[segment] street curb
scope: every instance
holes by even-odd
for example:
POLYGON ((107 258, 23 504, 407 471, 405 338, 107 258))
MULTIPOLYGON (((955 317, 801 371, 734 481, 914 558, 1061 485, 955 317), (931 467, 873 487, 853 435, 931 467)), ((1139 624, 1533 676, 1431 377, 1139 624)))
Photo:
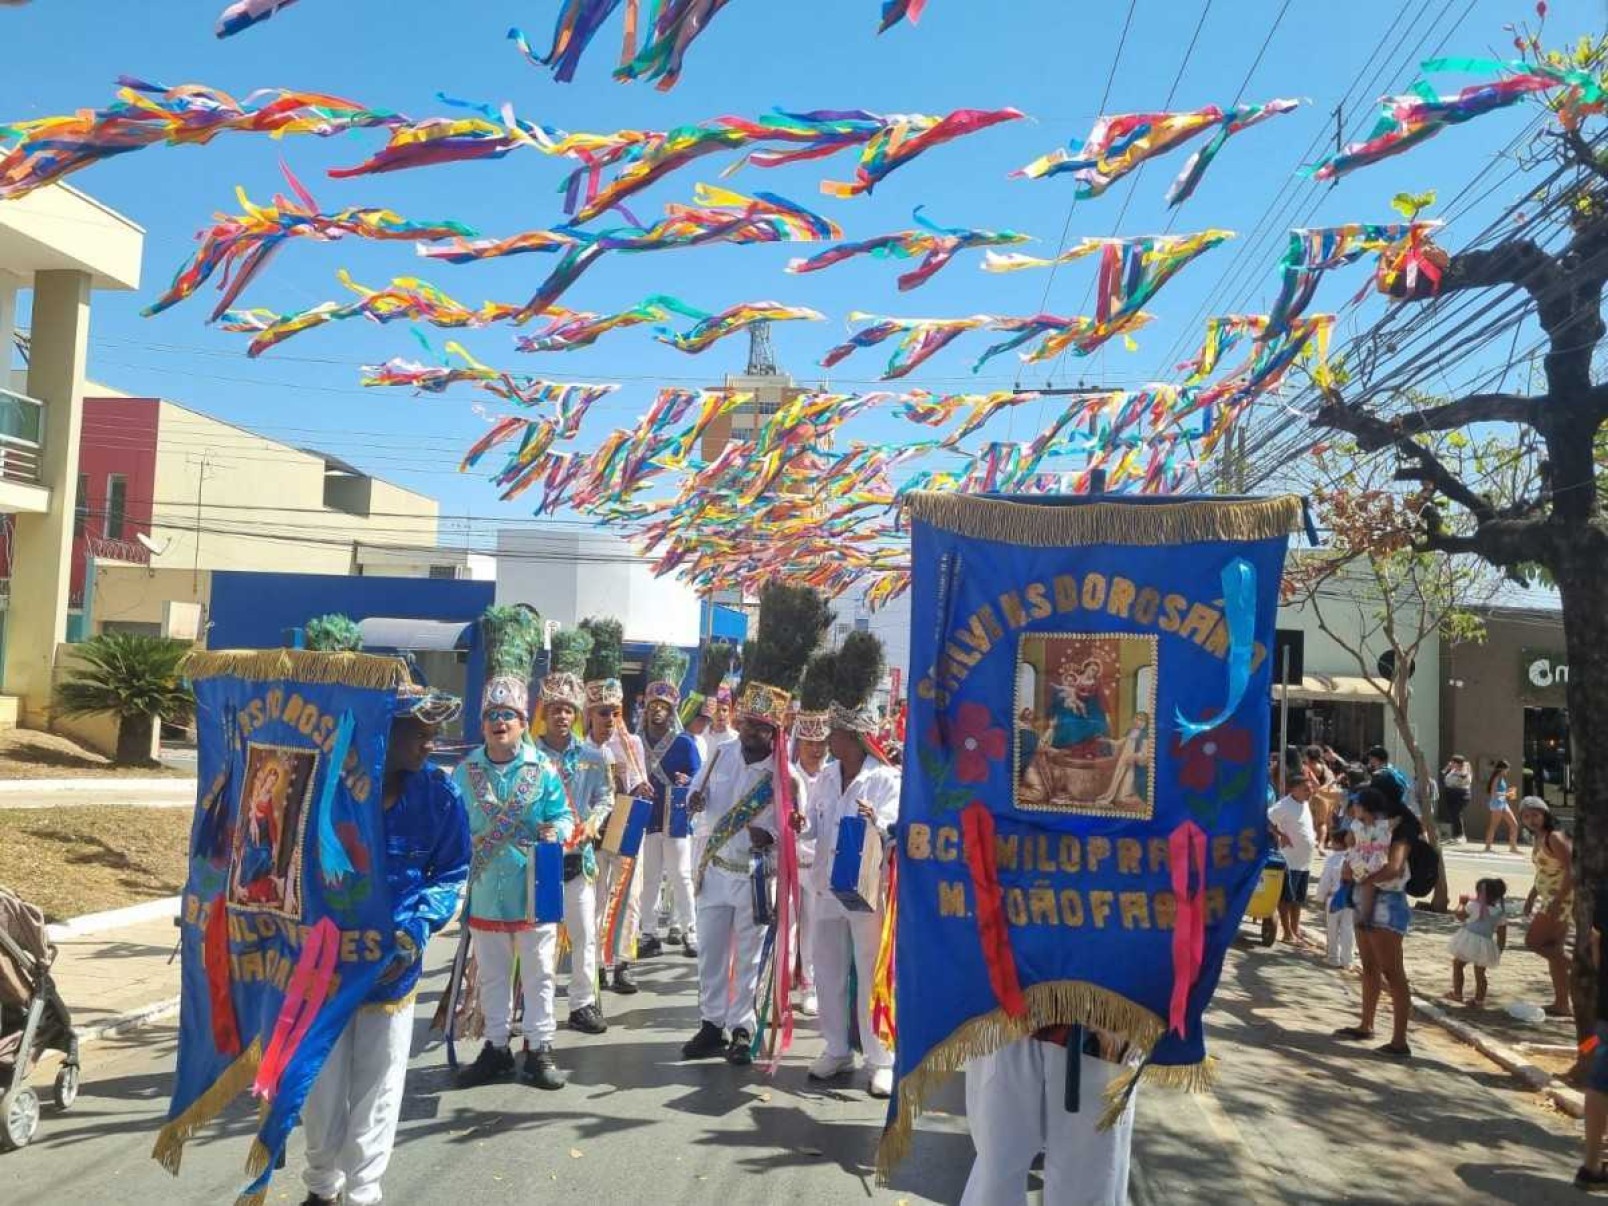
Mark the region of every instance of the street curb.
POLYGON ((76 1028, 76 1035, 81 1046, 105 1041, 139 1028, 168 1018, 179 1013, 181 997, 173 997, 122 1013, 94 1027, 76 1028))
POLYGON ((55 942, 82 937, 145 922, 178 917, 183 898, 175 896, 148 901, 118 909, 79 916, 60 923, 53 923, 46 927, 47 936, 55 942))
POLYGON ((198 779, 176 777, 131 779, 103 778, 25 779, 0 781, 0 796, 11 794, 19 795, 62 792, 114 792, 127 795, 165 795, 175 797, 183 795, 195 796, 198 786, 198 779))
POLYGON ((1550 1073, 1529 1061, 1519 1052, 1505 1044, 1491 1038, 1475 1028, 1453 1018, 1437 1005, 1415 995, 1412 999, 1416 1009, 1438 1025, 1486 1056, 1534 1090, 1546 1090, 1553 1079, 1550 1073))

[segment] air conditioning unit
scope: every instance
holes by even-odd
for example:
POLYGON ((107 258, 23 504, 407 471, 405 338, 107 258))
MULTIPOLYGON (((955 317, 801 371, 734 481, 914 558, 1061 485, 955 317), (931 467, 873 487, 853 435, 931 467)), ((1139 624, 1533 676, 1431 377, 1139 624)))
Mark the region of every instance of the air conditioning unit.
POLYGON ((200 638, 202 629, 202 605, 194 602, 168 600, 163 604, 162 636, 170 639, 188 641, 195 641, 200 638))

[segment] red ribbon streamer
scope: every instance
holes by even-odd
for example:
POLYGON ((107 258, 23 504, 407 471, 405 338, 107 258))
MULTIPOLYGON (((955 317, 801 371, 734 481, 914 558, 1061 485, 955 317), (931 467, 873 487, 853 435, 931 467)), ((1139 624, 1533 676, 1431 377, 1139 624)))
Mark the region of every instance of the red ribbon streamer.
POLYGON ((341 941, 339 928, 331 918, 325 916, 308 931, 302 955, 292 974, 269 1046, 262 1059, 252 1090, 255 1095, 271 1100, 276 1094, 286 1067, 328 997, 339 959, 341 941))
POLYGON ((213 905, 204 931, 203 944, 203 963, 208 987, 211 1027, 216 1050, 223 1055, 231 1057, 240 1055, 241 1043, 231 992, 229 939, 227 909, 220 897, 213 905))
POLYGON ((772 1021, 776 1041, 766 1070, 773 1075, 792 1042, 794 1021, 791 999, 793 954, 792 932, 800 886, 796 835, 790 820, 800 803, 794 799, 794 785, 785 735, 777 728, 774 743, 774 795, 778 828, 777 904, 774 956, 776 969, 772 1021))
POLYGON ((995 996, 1008 1015, 1014 1018, 1025 1017, 1027 1010, 1010 943, 1003 897, 995 860, 995 829, 992 815, 980 801, 973 800, 962 812, 963 847, 974 890, 979 934, 983 954, 995 996))
POLYGON ((1176 906, 1173 940, 1173 985, 1170 1008, 1170 1030, 1182 1037, 1186 1034, 1189 996, 1199 976, 1205 954, 1205 882, 1207 842, 1205 832, 1191 819, 1180 825, 1169 837, 1169 863, 1176 906))

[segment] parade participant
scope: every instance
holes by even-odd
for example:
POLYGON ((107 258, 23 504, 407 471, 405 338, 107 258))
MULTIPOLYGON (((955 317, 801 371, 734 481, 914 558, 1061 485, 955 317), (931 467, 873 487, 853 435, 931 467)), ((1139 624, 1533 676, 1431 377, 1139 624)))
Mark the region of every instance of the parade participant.
POLYGON ((681 714, 688 732, 696 742, 702 763, 706 765, 713 746, 709 733, 715 719, 717 710, 717 697, 723 689, 725 680, 735 661, 736 649, 729 641, 706 638, 700 642, 695 691, 681 714))
POLYGON ((608 1029, 597 1004, 598 907, 595 883, 599 872, 593 846, 613 803, 610 768, 602 754, 575 738, 573 727, 586 700, 583 682, 573 673, 562 671, 549 674, 541 684, 541 711, 544 727, 540 749, 556 765, 576 827, 565 845, 564 868, 565 888, 564 923, 570 946, 571 971, 568 990, 569 1026, 586 1034, 602 1034, 608 1029))
POLYGON ((810 1079, 829 1080, 851 1069, 854 1063, 850 1040, 850 1008, 858 1008, 860 1041, 870 1075, 870 1096, 886 1099, 892 1092, 894 1056, 879 1038, 871 1022, 870 999, 886 908, 880 898, 871 912, 853 912, 832 893, 832 863, 841 821, 856 814, 866 819, 875 830, 866 840, 886 844, 898 816, 901 776, 872 751, 879 723, 867 704, 881 677, 884 663, 881 641, 869 633, 851 632, 835 655, 828 746, 835 762, 819 775, 809 793, 806 832, 816 838, 818 857, 804 880, 813 911, 815 973, 825 1051, 809 1068, 810 1079), (850 994, 851 964, 855 972, 856 993, 850 994))
POLYGON ((454 915, 470 863, 470 842, 464 800, 445 772, 428 763, 437 731, 460 713, 460 700, 432 691, 406 690, 399 695, 386 756, 383 789, 387 885, 396 932, 397 956, 330 1052, 301 1110, 307 1144, 305 1180, 312 1206, 342 1202, 365 1206, 382 1201, 380 1182, 390 1159, 399 1120, 413 1028, 413 1007, 426 944, 454 915))
POLYGON ((459 1086, 470 1087, 514 1075, 515 1061, 510 1045, 514 965, 517 958, 524 1005, 522 1027, 524 1058, 520 1076, 525 1083, 548 1090, 562 1089, 566 1079, 555 1067, 552 1050, 555 1033, 554 990, 558 923, 537 924, 533 843, 568 840, 576 824, 566 801, 563 784, 551 761, 526 740, 529 690, 521 677, 492 678, 484 690, 481 717, 484 742, 454 770, 453 780, 468 801, 474 854, 469 883, 466 923, 473 934, 478 995, 484 1015, 485 1043, 477 1058, 458 1078, 459 1086))
POLYGON ((686 733, 694 741, 700 757, 700 766, 707 763, 709 748, 708 735, 714 716, 714 700, 704 700, 686 723, 686 733))
MULTIPOLYGON (((745 664, 745 681, 738 700, 738 739, 715 747, 689 804, 696 817, 697 866, 694 877, 699 938, 700 1031, 681 1048, 684 1059, 702 1059, 722 1055, 735 1066, 751 1064, 756 1021, 756 994, 765 953, 767 926, 755 917, 778 838, 791 839, 781 826, 802 827, 803 779, 790 764, 782 730, 788 704, 809 657, 830 624, 831 614, 815 591, 772 583, 762 593, 758 631, 745 664)), ((797 886, 783 875, 775 917, 778 965, 783 973, 776 1002, 785 1013, 791 938, 781 924, 789 921, 797 886)), ((780 867, 785 872, 796 872, 784 847, 780 867)), ((717 709, 717 728, 725 708, 717 709)))
MULTIPOLYGON (((600 952, 604 987, 627 996, 638 992, 627 958, 634 946, 639 905, 637 862, 600 849, 598 890, 600 952)), ((623 721, 624 692, 620 681, 611 679, 586 682, 586 721, 589 745, 605 754, 611 768, 614 791, 634 799, 651 797, 642 739, 626 731, 623 721)))
MULTIPOLYGON (((808 829, 798 837, 799 868, 801 880, 806 886, 800 897, 799 921, 801 1014, 814 1017, 818 1012, 818 997, 814 967, 815 926, 813 922, 817 907, 814 893, 807 886, 814 869, 818 846, 814 833, 808 829)), ((805 779, 807 801, 817 781, 832 769, 828 758, 829 716, 828 712, 803 710, 807 703, 802 706, 793 734, 795 764, 805 779)), ((816 667, 813 661, 801 689, 805 702, 810 700, 812 688, 810 678, 816 667)))
POLYGON ((697 955, 690 835, 674 836, 671 811, 673 789, 688 787, 703 763, 695 740, 680 730, 676 709, 680 701, 677 683, 685 671, 686 656, 668 646, 658 646, 650 658, 649 671, 652 678, 646 689, 641 739, 647 750, 647 766, 654 804, 642 853, 641 895, 647 915, 637 954, 649 958, 662 952, 658 904, 663 880, 669 878, 671 902, 671 922, 689 958, 697 955))

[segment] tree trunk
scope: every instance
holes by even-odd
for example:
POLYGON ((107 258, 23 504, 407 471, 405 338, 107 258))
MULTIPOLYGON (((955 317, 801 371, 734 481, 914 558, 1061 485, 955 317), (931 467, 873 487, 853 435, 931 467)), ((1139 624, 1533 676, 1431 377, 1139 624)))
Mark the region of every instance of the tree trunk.
MULTIPOLYGON (((1429 788, 1430 767, 1418 740, 1405 705, 1398 705, 1396 696, 1392 696, 1391 712, 1399 737, 1405 746, 1409 755, 1415 793, 1426 839, 1436 849, 1437 863, 1437 879, 1434 891, 1426 908, 1431 911, 1444 913, 1448 910, 1449 888, 1439 836, 1435 807, 1429 788)), ((1404 665, 1406 656, 1398 653, 1398 657, 1404 665)))
POLYGON ((155 718, 149 715, 126 715, 120 718, 114 764, 121 766, 147 766, 151 764, 151 750, 155 718))
POLYGON ((1575 812, 1573 833, 1574 913, 1577 940, 1573 959, 1572 995, 1577 1031, 1582 1039, 1591 1033, 1595 1019, 1597 970, 1591 963, 1591 930, 1597 891, 1608 886, 1608 672, 1600 671, 1603 650, 1608 648, 1608 544, 1591 528, 1560 534, 1564 546, 1553 572, 1561 600, 1570 675, 1567 690, 1575 812))

